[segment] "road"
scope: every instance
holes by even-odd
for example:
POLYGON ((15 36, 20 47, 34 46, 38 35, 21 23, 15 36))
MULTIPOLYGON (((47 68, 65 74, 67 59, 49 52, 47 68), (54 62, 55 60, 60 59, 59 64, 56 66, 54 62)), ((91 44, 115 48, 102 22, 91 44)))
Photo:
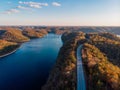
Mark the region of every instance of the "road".
POLYGON ((82 45, 80 45, 77 49, 77 90, 86 90, 86 86, 84 72, 82 62, 81 53, 82 45))

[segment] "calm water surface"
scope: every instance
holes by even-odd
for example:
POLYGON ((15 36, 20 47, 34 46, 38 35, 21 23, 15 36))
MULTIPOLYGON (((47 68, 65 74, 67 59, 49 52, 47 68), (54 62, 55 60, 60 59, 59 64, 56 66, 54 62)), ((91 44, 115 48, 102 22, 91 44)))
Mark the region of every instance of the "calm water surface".
POLYGON ((51 69, 55 63, 57 55, 58 55, 59 50, 62 45, 61 36, 59 35, 52 34, 48 34, 48 35, 41 39, 34 39, 29 42, 24 43, 15 53, 6 57, 2 58, 0 58, 0 90, 40 90, 42 85, 45 84, 46 81, 48 77, 48 75, 51 69))

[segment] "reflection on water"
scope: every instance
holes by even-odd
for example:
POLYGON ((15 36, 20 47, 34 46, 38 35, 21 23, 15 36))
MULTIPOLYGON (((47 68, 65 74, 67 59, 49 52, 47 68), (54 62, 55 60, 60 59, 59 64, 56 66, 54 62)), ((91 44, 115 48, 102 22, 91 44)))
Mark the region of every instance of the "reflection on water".
POLYGON ((62 46, 61 37, 60 35, 50 34, 49 34, 44 37, 45 38, 37 39, 33 39, 30 41, 25 43, 13 54, 4 58, 1 58, 0 61, 0 90, 40 90, 41 86, 46 82, 49 72, 54 64, 60 48, 62 46))

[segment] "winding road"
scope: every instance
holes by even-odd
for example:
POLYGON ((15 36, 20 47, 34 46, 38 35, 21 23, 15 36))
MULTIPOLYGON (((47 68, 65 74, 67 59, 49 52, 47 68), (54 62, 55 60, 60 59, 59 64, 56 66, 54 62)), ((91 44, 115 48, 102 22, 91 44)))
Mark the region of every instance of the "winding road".
POLYGON ((86 90, 86 86, 84 72, 82 62, 81 54, 81 50, 83 45, 80 45, 77 49, 77 90, 86 90))

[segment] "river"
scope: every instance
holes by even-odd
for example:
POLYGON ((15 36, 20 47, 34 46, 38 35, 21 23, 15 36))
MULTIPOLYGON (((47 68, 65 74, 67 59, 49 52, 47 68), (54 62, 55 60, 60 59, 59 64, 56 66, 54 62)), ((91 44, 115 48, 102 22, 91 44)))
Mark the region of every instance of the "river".
POLYGON ((45 38, 37 39, 33 39, 30 41, 22 44, 20 48, 14 53, 6 57, 2 58, 0 58, 0 90, 40 90, 42 85, 44 85, 48 77, 50 71, 54 65, 60 48, 62 46, 61 35, 49 34, 44 37, 45 38))

